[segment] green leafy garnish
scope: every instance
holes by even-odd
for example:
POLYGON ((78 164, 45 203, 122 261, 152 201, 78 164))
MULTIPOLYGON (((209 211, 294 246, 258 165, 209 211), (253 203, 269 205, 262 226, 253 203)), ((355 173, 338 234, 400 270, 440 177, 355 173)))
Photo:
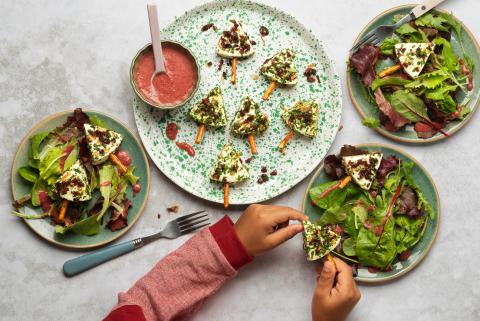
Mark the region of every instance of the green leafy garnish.
POLYGON ((391 85, 398 86, 404 86, 411 83, 412 81, 410 80, 397 77, 387 77, 383 78, 377 78, 372 82, 371 87, 372 91, 375 91, 377 88, 387 86, 393 86, 391 85))
POLYGON ((418 26, 423 26, 433 28, 438 30, 447 32, 448 31, 448 27, 447 20, 441 16, 434 16, 430 13, 428 13, 420 17, 415 20, 415 24, 418 26))
POLYGON ((412 93, 404 90, 397 90, 391 95, 390 99, 390 103, 393 109, 401 115, 412 122, 416 122, 428 119, 427 108, 423 100, 418 97, 412 93))
POLYGON ((376 128, 380 127, 381 124, 379 119, 377 118, 379 117, 365 117, 367 118, 363 118, 361 122, 363 126, 365 126, 371 128, 376 128))

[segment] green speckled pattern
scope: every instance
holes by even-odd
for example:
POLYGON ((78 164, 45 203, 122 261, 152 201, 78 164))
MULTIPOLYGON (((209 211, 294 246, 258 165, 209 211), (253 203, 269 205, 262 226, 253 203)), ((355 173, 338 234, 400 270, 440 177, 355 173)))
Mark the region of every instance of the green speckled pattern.
MULTIPOLYGON (((440 223, 440 203, 437 189, 431 177, 419 163, 409 155, 395 148, 384 145, 367 144, 365 145, 356 145, 360 148, 372 152, 382 152, 385 158, 390 155, 394 155, 402 161, 412 161, 416 164, 412 170, 412 175, 427 200, 432 207, 435 213, 434 221, 430 221, 425 231, 423 238, 413 247, 411 256, 407 260, 402 262, 398 261, 393 265, 393 270, 389 272, 370 273, 366 268, 359 268, 356 279, 361 282, 372 283, 386 282, 397 278, 412 270, 428 253, 435 239, 440 223)), ((322 164, 311 180, 307 189, 302 208, 303 212, 314 222, 318 220, 323 213, 323 210, 313 205, 308 194, 309 189, 330 180, 325 173, 322 164)))
MULTIPOLYGON (((464 28, 462 33, 466 53, 471 57, 475 66, 473 71, 474 81, 474 89, 466 95, 460 92, 457 95, 458 101, 462 102, 471 108, 472 112, 462 121, 453 121, 448 124, 445 130, 450 136, 457 131, 470 120, 477 108, 480 100, 480 87, 477 80, 480 79, 480 49, 472 34, 468 32, 464 28)), ((378 117, 378 108, 376 104, 368 100, 366 96, 366 91, 357 74, 351 67, 347 72, 347 84, 352 101, 363 118, 368 117, 378 117)), ((437 141, 446 138, 443 134, 439 133, 428 139, 419 139, 411 124, 404 129, 397 132, 389 132, 381 127, 376 129, 380 133, 385 136, 394 140, 409 143, 424 143, 437 141)), ((359 35, 357 39, 361 39, 361 37, 369 31, 381 25, 393 23, 394 16, 398 14, 407 14, 413 7, 413 5, 407 5, 392 9, 376 17, 359 35)), ((451 44, 454 51, 457 55, 462 56, 462 51, 456 33, 452 32, 451 44)), ((434 8, 431 12, 444 12, 434 8)))
MULTIPOLYGON (((251 180, 230 188, 230 204, 247 204, 264 201, 283 193, 306 177, 321 161, 329 149, 336 135, 341 116, 341 93, 339 77, 321 42, 308 30, 290 15, 267 6, 253 2, 224 0, 204 4, 177 18, 162 31, 163 37, 180 42, 195 54, 200 66, 201 82, 193 100, 178 109, 166 112, 149 107, 138 99, 134 101, 135 120, 145 148, 161 171, 182 188, 199 197, 218 203, 223 203, 223 193, 221 185, 210 182, 208 176, 216 161, 216 156, 226 142, 231 141, 243 154, 243 160, 251 156, 247 140, 231 136, 229 128, 212 129, 207 127, 202 144, 195 146, 196 156, 190 157, 165 136, 165 127, 170 122, 175 122, 180 129, 176 141, 185 141, 193 145, 198 126, 188 116, 188 110, 212 87, 221 86, 229 124, 243 97, 251 96, 270 117, 271 123, 266 132, 256 137, 256 142, 258 153, 249 164, 251 180), (237 61, 237 84, 232 86, 228 80, 222 80, 222 73, 216 69, 221 58, 214 53, 221 30, 228 28, 230 19, 236 19, 241 22, 245 30, 256 43, 256 52, 253 57, 237 61), (298 135, 288 144, 285 156, 278 151, 277 146, 288 131, 280 116, 282 105, 291 106, 299 99, 318 99, 320 106, 320 113, 317 136, 312 140, 298 135), (296 66, 299 72, 299 83, 293 88, 277 88, 266 102, 261 98, 269 83, 259 73, 259 68, 266 59, 287 46, 296 50, 296 66), (305 67, 316 62, 320 83, 308 83, 303 75, 305 67), (269 172, 276 168, 278 175, 270 177, 269 181, 260 185, 256 181, 265 165, 269 172), (263 43, 260 37, 259 29, 263 25, 271 31, 263 43), (210 22, 214 23, 218 29, 201 32, 201 27, 210 22), (211 60, 213 67, 206 66, 211 60)), ((230 70, 228 66, 222 70, 230 70)))

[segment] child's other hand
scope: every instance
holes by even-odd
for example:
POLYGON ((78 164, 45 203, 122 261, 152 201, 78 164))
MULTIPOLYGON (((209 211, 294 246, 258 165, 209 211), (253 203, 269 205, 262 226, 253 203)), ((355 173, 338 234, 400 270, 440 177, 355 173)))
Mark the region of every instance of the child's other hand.
POLYGON ((353 278, 351 267, 338 258, 334 258, 338 273, 337 276, 337 281, 334 287, 336 271, 333 263, 326 261, 317 278, 317 284, 312 301, 312 321, 341 321, 345 320, 361 297, 360 293, 353 278))
POLYGON ((234 228, 240 240, 250 254, 256 256, 274 248, 294 236, 298 233, 303 231, 303 224, 288 225, 290 220, 308 220, 308 217, 300 212, 289 207, 253 204, 248 207, 235 224, 234 228))

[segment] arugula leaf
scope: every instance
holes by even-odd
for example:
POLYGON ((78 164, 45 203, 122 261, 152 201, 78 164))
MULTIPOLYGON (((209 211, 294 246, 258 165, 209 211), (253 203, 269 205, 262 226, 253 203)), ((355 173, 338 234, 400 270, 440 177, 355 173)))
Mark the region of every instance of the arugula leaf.
POLYGON ((409 24, 404 24, 395 31, 398 34, 404 37, 408 40, 408 42, 420 43, 424 43, 429 42, 428 38, 427 37, 423 31, 414 28, 409 24))
POLYGON ((381 124, 379 119, 377 118, 379 117, 367 117, 363 119, 362 119, 361 123, 363 124, 361 125, 371 128, 376 128, 380 127, 381 124))
POLYGON ((396 86, 404 86, 412 82, 411 80, 401 78, 397 77, 388 77, 384 78, 377 78, 372 82, 371 87, 372 91, 374 91, 379 87, 395 85, 396 86))
POLYGON ((400 39, 396 36, 395 35, 389 38, 385 38, 385 40, 381 43, 380 48, 380 53, 387 56, 393 56, 394 54, 394 48, 396 44, 400 43, 400 39))
POLYGON ((110 206, 110 198, 112 190, 115 191, 115 188, 112 188, 114 176, 114 172, 115 170, 114 166, 108 164, 108 165, 104 164, 99 170, 99 180, 100 192, 103 199, 102 207, 99 213, 97 213, 97 221, 100 221, 106 211, 110 206))
POLYGON ((418 97, 412 93, 405 90, 399 90, 394 92, 391 96, 390 101, 392 108, 405 118, 413 122, 423 121, 425 118, 428 119, 427 108, 423 100, 418 97))
POLYGON ((441 61, 446 68, 451 72, 458 71, 459 67, 458 59, 453 50, 449 41, 448 41, 444 38, 440 37, 436 37, 433 41, 434 44, 438 46, 442 46, 442 51, 440 55, 439 56, 441 61))
POLYGON ((110 130, 111 130, 110 126, 103 120, 96 116, 97 115, 92 115, 90 116, 89 117, 90 123, 93 125, 104 128, 110 130))
POLYGON ((415 80, 410 83, 405 85, 405 88, 412 89, 433 89, 443 84, 445 80, 449 78, 449 75, 442 70, 437 70, 432 72, 423 74, 415 80))
POLYGON ((448 93, 455 91, 458 87, 457 85, 443 85, 439 87, 434 89, 426 90, 425 93, 425 97, 432 100, 442 100, 446 99, 446 95, 447 96, 451 98, 448 93))
POLYGON ((55 225, 55 232, 59 234, 63 234, 71 230, 79 234, 90 236, 88 235, 94 235, 98 233, 101 227, 98 219, 99 213, 94 215, 87 217, 73 224, 67 226, 55 225))
POLYGON ((411 172, 413 168, 416 165, 412 162, 402 162, 401 167, 401 171, 402 169, 405 179, 405 180, 410 187, 417 193, 418 201, 418 206, 424 206, 425 210, 431 219, 434 219, 435 213, 433 209, 423 195, 419 187, 414 181, 411 172))
POLYGON ((345 239, 342 245, 342 249, 344 254, 348 256, 357 256, 355 248, 356 243, 355 239, 351 238, 346 238, 348 239, 345 239))
POLYGON ((370 230, 362 226, 359 231, 355 248, 355 251, 360 262, 368 266, 382 269, 388 266, 395 258, 397 254, 395 240, 394 238, 395 234, 393 218, 389 218, 384 227, 384 231, 380 239, 370 230))
POLYGON ((123 174, 123 178, 124 176, 132 186, 136 184, 139 178, 139 177, 134 175, 133 173, 135 169, 135 166, 130 166, 129 168, 128 166, 127 172, 126 172, 123 174))
POLYGON ((324 197, 320 198, 321 195, 325 190, 333 185, 338 183, 338 181, 330 181, 314 187, 309 190, 309 194, 312 201, 316 206, 323 209, 327 209, 333 206, 340 206, 344 203, 346 199, 360 194, 359 188, 354 184, 348 184, 345 188, 341 189, 337 188, 324 197))
POLYGON ((447 20, 441 16, 434 16, 430 13, 428 13, 420 17, 415 20, 415 24, 418 26, 430 27, 438 30, 447 32, 448 31, 448 27, 443 24, 447 24, 447 20))

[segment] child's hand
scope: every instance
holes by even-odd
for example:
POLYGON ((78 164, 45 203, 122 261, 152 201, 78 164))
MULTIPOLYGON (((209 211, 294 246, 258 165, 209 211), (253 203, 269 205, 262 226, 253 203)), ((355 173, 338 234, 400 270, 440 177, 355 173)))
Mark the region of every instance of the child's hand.
POLYGON ((303 231, 303 224, 288 225, 290 220, 296 220, 301 221, 309 218, 300 212, 288 207, 252 204, 248 207, 235 224, 234 228, 240 240, 250 254, 256 256, 279 245, 292 237, 298 233, 303 231))
POLYGON ((317 278, 317 284, 312 301, 312 321, 341 321, 345 320, 361 297, 361 295, 353 279, 352 270, 346 263, 339 259, 334 258, 338 273, 336 285, 334 286, 336 271, 334 265, 328 261, 325 262, 317 278))

